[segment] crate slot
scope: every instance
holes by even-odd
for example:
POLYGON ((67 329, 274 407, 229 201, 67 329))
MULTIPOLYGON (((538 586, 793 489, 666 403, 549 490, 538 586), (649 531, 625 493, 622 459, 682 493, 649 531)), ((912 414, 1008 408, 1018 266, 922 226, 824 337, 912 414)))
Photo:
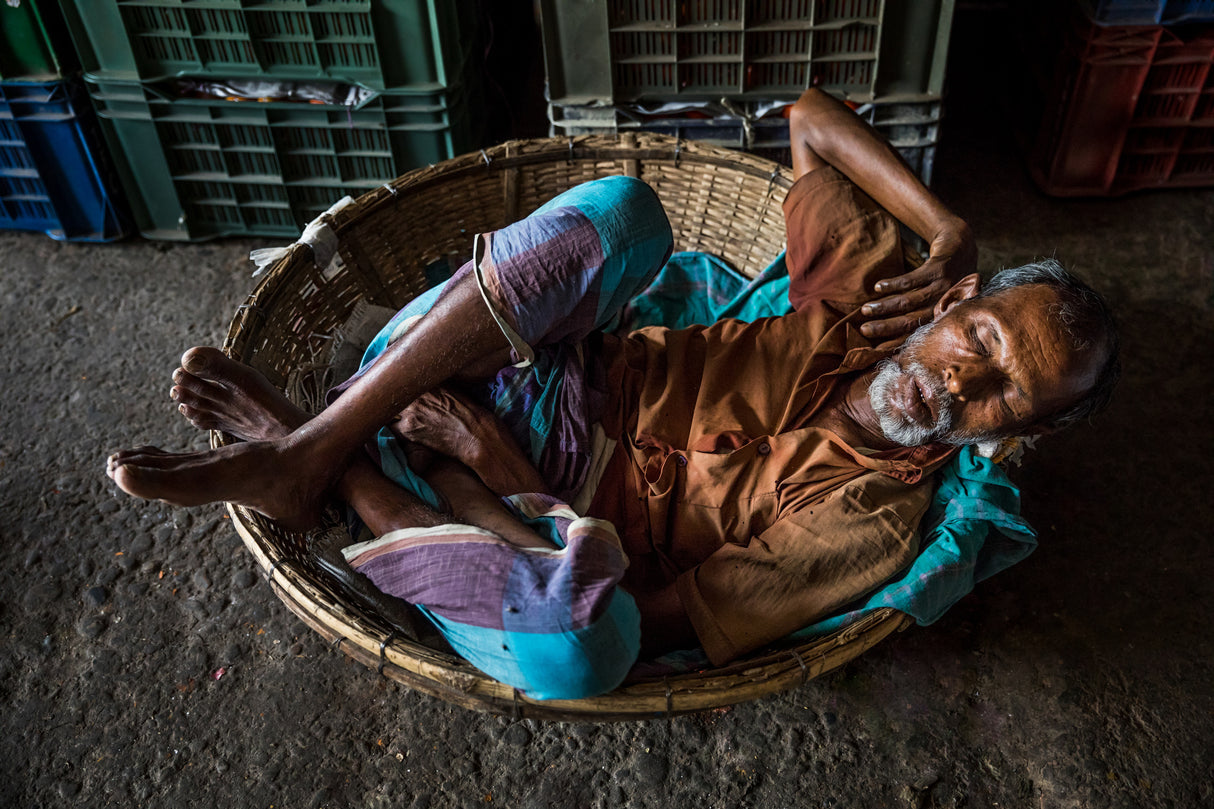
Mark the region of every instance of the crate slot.
POLYGON ((180 75, 221 80, 271 78, 300 81, 330 79, 362 84, 373 89, 453 88, 463 81, 477 79, 466 70, 478 17, 470 0, 393 0, 389 2, 261 3, 218 0, 145 0, 136 3, 119 0, 60 0, 73 33, 77 33, 81 65, 89 75, 108 80, 151 82, 180 75))

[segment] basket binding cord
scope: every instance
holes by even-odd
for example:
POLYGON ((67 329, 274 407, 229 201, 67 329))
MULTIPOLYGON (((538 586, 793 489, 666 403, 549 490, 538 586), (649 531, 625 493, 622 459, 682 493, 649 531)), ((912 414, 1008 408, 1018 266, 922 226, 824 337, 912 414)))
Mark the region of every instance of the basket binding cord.
POLYGON ((315 264, 327 280, 331 279, 341 267, 333 267, 335 260, 340 262, 340 257, 338 253, 339 239, 328 220, 339 211, 354 203, 354 198, 345 195, 308 224, 303 230, 299 239, 293 244, 283 247, 261 248, 251 251, 249 257, 257 267, 252 276, 257 279, 266 273, 271 266, 287 255, 296 244, 303 244, 311 248, 315 264))

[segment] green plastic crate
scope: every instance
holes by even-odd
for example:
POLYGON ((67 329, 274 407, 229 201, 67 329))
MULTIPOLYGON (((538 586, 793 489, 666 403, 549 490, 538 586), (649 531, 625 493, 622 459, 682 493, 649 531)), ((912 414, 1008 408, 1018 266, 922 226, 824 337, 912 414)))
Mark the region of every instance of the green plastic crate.
POLYGON ((642 101, 706 100, 795 96, 812 85, 843 96, 862 101, 941 94, 955 0, 624 0, 570 3, 566 0, 541 0, 542 24, 550 99, 560 105, 615 104, 642 101))
POLYGON ((239 235, 261 235, 297 239, 302 227, 345 195, 356 196, 393 179, 410 169, 447 159, 470 149, 472 136, 468 106, 461 96, 440 92, 429 94, 381 92, 357 107, 289 102, 233 101, 169 97, 150 84, 108 81, 86 77, 102 129, 121 175, 138 229, 148 239, 193 240, 239 235))
POLYGON ((0 3, 0 80, 42 81, 62 77, 77 69, 75 54, 56 0, 19 0, 15 6, 6 1, 0 3))
POLYGON ((467 0, 194 0, 62 0, 85 72, 106 80, 153 82, 176 76, 226 79, 337 80, 382 90, 411 88, 424 92, 446 89, 457 83, 473 31, 467 0))

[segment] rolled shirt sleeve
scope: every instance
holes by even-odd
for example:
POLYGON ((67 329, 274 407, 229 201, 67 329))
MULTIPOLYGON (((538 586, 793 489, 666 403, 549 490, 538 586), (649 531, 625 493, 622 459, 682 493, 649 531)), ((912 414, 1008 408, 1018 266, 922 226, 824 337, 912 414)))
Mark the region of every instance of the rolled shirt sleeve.
POLYGON ((832 492, 812 508, 796 509, 744 544, 728 542, 699 565, 679 575, 675 588, 712 664, 721 665, 803 627, 874 589, 912 561, 918 549, 918 525, 931 499, 931 483, 910 485, 874 471, 832 492))

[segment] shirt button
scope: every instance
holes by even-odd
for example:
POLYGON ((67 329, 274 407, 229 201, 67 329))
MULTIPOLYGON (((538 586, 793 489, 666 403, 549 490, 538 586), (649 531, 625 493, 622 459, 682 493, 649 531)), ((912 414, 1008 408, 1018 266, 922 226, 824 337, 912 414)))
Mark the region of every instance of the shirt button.
POLYGON ((684 467, 687 465, 688 461, 685 456, 679 455, 677 458, 677 463, 680 467, 684 467))
POLYGON ((758 445, 757 449, 758 455, 768 455, 771 451, 771 446, 765 442, 758 445))

